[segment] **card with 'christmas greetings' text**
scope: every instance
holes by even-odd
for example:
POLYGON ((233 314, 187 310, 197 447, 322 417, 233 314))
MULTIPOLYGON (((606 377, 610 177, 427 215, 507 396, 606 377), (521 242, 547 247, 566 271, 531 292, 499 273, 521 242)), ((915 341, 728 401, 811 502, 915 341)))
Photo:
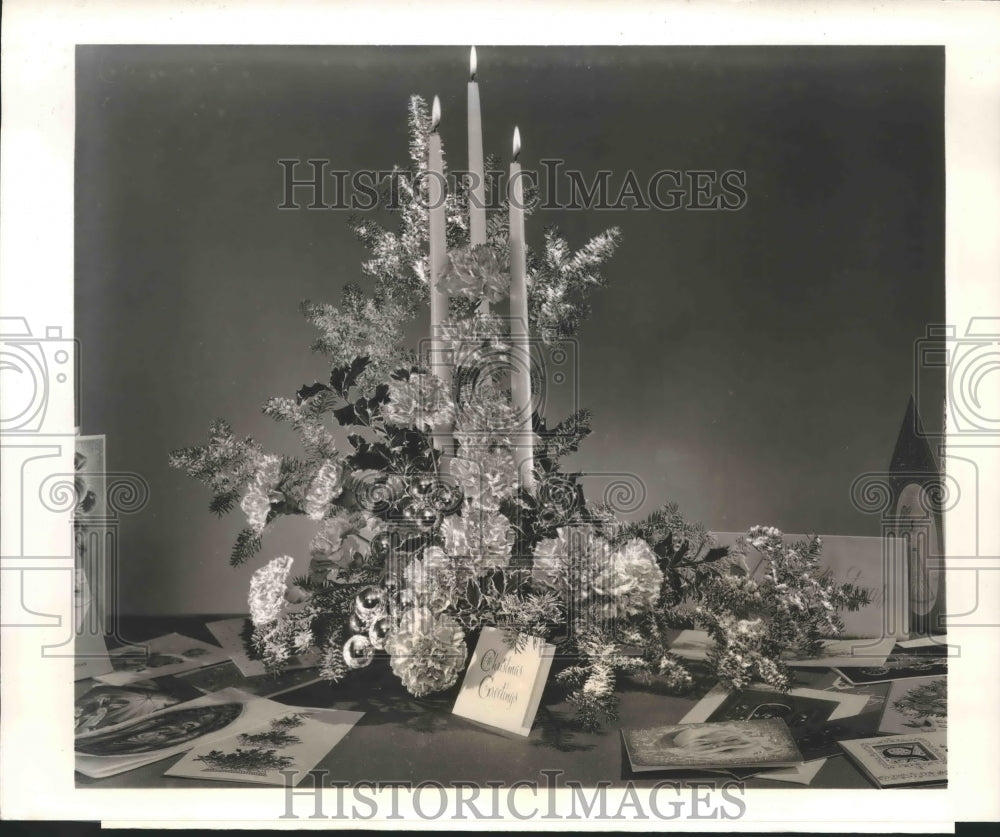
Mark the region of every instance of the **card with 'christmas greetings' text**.
POLYGON ((530 732, 551 665, 555 647, 536 637, 521 637, 516 648, 506 642, 502 631, 494 628, 486 628, 482 632, 452 712, 469 720, 526 737, 530 732))

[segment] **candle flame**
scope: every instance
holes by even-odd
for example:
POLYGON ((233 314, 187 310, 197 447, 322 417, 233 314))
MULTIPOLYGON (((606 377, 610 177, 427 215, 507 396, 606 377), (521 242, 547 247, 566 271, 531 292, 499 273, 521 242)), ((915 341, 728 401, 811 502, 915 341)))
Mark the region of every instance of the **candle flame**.
POLYGON ((431 127, 431 131, 433 132, 437 131, 441 117, 441 109, 439 97, 435 95, 432 106, 431 127))
POLYGON ((472 46, 470 52, 470 80, 475 81, 477 74, 477 54, 475 46, 472 46))
POLYGON ((516 163, 521 149, 521 141, 518 127, 515 127, 513 137, 513 158, 516 163))

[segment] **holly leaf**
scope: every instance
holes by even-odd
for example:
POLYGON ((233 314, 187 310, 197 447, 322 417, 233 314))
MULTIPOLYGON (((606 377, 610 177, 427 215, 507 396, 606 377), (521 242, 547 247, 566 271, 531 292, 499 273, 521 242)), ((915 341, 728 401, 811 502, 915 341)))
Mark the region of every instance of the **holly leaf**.
POLYGON ((373 411, 389 400, 389 386, 386 384, 381 384, 376 389, 372 398, 368 399, 367 404, 369 411, 373 411))
POLYGON ((333 415, 341 426, 354 425, 358 423, 357 416, 355 410, 355 405, 349 403, 344 406, 333 411, 333 415))
POLYGON ((328 391, 331 389, 326 385, 315 381, 312 385, 305 385, 298 390, 296 394, 297 404, 301 405, 303 401, 307 400, 317 394, 324 391, 328 391))
POLYGON ((357 418, 361 422, 365 424, 370 424, 371 416, 366 398, 358 398, 354 404, 354 411, 357 418))
POLYGON ((363 356, 354 359, 351 364, 334 369, 331 374, 330 383, 333 388, 346 397, 348 390, 355 385, 359 377, 364 370, 370 363, 370 358, 367 356, 363 356))

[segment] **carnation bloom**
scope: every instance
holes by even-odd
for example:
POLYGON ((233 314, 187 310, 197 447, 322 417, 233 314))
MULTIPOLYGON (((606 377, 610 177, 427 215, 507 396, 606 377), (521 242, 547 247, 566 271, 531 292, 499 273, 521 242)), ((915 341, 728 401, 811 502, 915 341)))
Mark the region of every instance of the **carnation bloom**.
POLYGON ((441 279, 441 287, 450 296, 462 296, 472 299, 486 298, 495 303, 507 294, 509 283, 509 273, 500 266, 493 250, 488 245, 478 245, 470 247, 451 250, 448 255, 448 264, 441 279))
POLYGON ((339 513, 324 521, 322 527, 310 543, 310 574, 316 582, 324 580, 329 576, 334 576, 330 580, 335 580, 341 570, 349 568, 352 564, 356 553, 367 554, 370 548, 368 540, 359 533, 378 528, 378 520, 361 513, 339 513))
POLYGON ((467 506, 462 516, 451 516, 445 519, 441 527, 445 551, 477 574, 494 569, 502 569, 508 565, 515 538, 514 531, 506 517, 493 512, 477 510, 467 506))
POLYGON ((249 596, 248 600, 251 618, 255 627, 266 625, 278 619, 285 606, 286 583, 293 561, 290 556, 282 556, 274 559, 254 573, 251 579, 249 596))
POLYGON ((535 549, 531 578, 541 587, 563 592, 571 585, 574 594, 584 600, 590 597, 592 579, 606 560, 611 548, 604 539, 596 534, 592 526, 570 526, 557 528, 557 538, 544 539, 535 549))
POLYGON ((253 480, 248 486, 247 492, 242 499, 240 505, 247 517, 249 526, 256 534, 260 534, 266 524, 268 515, 275 490, 280 480, 280 457, 273 455, 263 455, 260 460, 258 468, 253 480))
POLYGON ((382 406, 383 415, 388 422, 401 426, 422 428, 432 430, 437 426, 451 421, 454 415, 454 405, 444 381, 435 375, 416 373, 410 376, 408 381, 393 380, 389 382, 389 401, 382 406))
POLYGON ((342 493, 344 482, 342 464, 327 460, 320 466, 310 484, 305 498, 303 510, 312 520, 322 520, 330 510, 332 501, 342 493))
POLYGON ((512 453, 507 447, 498 446, 492 449, 485 447, 479 448, 463 449, 461 457, 451 461, 451 474, 458 482, 471 506, 486 511, 498 511, 502 501, 515 495, 518 484, 517 466, 512 453))
POLYGON ((467 653, 464 643, 464 633, 458 623, 447 615, 435 615, 426 607, 416 607, 405 612, 387 640, 386 649, 390 656, 391 668, 411 694, 418 697, 445 690, 456 683, 465 664, 467 653))
POLYGON ((663 574, 657 564, 655 555, 650 547, 644 540, 637 538, 629 541, 609 556, 608 560, 601 565, 591 583, 592 593, 607 600, 603 603, 608 615, 617 616, 631 616, 653 608, 659 597, 663 574))

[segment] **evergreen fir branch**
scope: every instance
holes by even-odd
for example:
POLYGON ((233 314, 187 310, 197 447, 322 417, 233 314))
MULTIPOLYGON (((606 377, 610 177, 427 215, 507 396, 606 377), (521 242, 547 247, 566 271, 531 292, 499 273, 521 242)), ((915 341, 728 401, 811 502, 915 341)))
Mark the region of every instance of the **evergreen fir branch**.
POLYGON ((235 491, 228 491, 214 496, 210 504, 210 511, 220 517, 232 511, 239 499, 239 493, 235 491))
POLYGON ((585 409, 580 409, 550 429, 546 429, 543 422, 535 431, 540 438, 541 442, 540 449, 536 446, 536 456, 547 460, 551 467, 557 466, 561 458, 569 454, 577 452, 580 444, 592 431, 591 427, 592 411, 585 409))
POLYGON ((546 342, 575 334, 589 313, 588 297, 592 289, 605 286, 606 281, 600 271, 603 265, 613 254, 619 245, 621 237, 619 228, 613 227, 594 237, 576 252, 572 251, 568 243, 554 227, 545 231, 545 246, 542 254, 531 258, 529 290, 529 313, 533 328, 546 342))
POLYGON ((183 470, 190 476, 208 485, 215 495, 226 495, 232 492, 238 492, 253 478, 263 453, 261 447, 250 436, 238 441, 234 436, 230 425, 222 419, 218 419, 210 425, 208 445, 181 448, 172 452, 169 458, 169 466, 183 470))
POLYGON ((230 564, 235 567, 243 564, 259 552, 262 547, 262 540, 259 534, 248 528, 244 528, 239 533, 230 554, 230 564))

